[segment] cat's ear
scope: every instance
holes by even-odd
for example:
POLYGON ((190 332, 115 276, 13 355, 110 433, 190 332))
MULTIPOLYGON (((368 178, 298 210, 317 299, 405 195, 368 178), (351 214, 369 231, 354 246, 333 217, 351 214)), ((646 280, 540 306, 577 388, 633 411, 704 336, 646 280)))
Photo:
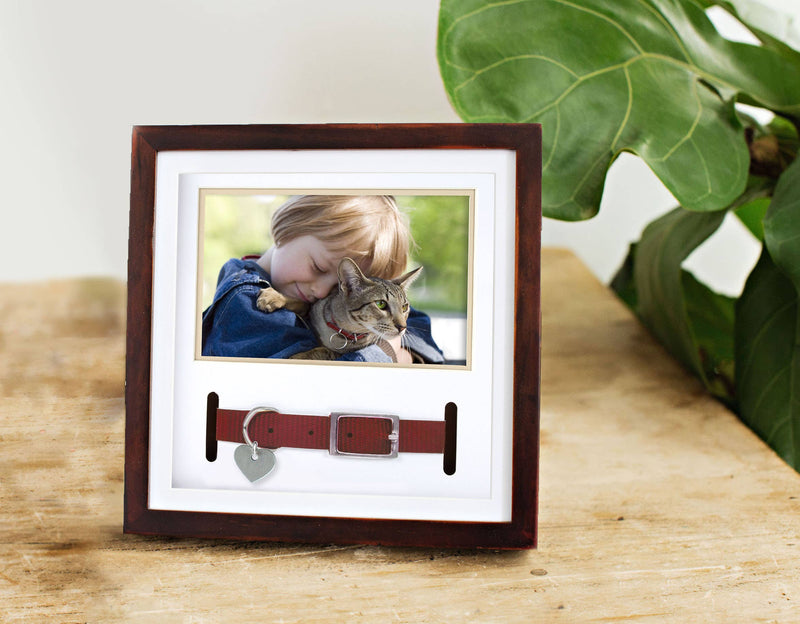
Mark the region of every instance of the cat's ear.
POLYGON ((404 290, 408 288, 418 276, 423 267, 420 266, 391 281, 397 285, 401 286, 404 290))
POLYGON ((349 295, 353 295, 361 290, 366 279, 357 264, 352 259, 345 257, 340 262, 338 266, 338 276, 340 289, 345 293, 349 295))

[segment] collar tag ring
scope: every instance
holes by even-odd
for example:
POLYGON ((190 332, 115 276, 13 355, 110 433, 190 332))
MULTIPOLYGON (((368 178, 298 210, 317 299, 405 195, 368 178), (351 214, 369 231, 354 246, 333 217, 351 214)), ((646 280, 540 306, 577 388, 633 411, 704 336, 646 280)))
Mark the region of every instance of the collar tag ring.
POLYGON ((257 407, 250 411, 245 418, 242 425, 242 436, 245 443, 238 446, 234 452, 234 460, 240 470, 250 482, 254 482, 264 477, 271 472, 277 462, 273 450, 258 447, 258 441, 252 441, 248 433, 248 427, 253 418, 260 413, 267 412, 277 412, 276 408, 266 407, 257 407))

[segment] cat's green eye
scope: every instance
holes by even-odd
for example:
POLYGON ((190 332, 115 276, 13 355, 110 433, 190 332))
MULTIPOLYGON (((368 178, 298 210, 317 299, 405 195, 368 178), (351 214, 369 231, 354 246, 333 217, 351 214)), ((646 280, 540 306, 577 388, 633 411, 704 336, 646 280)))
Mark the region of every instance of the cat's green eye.
POLYGON ((386 309, 387 305, 388 305, 386 301, 384 300, 377 300, 376 302, 375 300, 375 305, 381 310, 386 309))
POLYGON ((404 303, 402 307, 402 311, 405 313, 409 309, 409 305, 408 303, 404 303))

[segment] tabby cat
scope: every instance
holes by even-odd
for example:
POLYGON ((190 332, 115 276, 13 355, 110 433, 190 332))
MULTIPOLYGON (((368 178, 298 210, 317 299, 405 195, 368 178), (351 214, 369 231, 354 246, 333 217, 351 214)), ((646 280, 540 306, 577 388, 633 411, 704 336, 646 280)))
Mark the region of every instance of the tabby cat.
POLYGON ((303 316, 308 312, 310 324, 318 339, 320 346, 292 356, 297 359, 332 360, 342 354, 354 351, 371 344, 376 344, 396 362, 396 355, 386 339, 393 339, 405 330, 409 311, 406 289, 415 279, 422 267, 417 268, 393 280, 365 277, 354 261, 349 258, 343 258, 338 265, 339 284, 328 296, 313 303, 310 308, 305 302, 289 299, 271 287, 262 289, 257 300, 257 306, 261 311, 270 312, 280 308, 285 308, 303 316))

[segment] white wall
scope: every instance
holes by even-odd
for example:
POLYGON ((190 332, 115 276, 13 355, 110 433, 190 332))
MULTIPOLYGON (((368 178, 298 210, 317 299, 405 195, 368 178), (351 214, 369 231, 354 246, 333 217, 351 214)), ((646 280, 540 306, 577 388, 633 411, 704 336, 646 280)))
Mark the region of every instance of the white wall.
MULTIPOLYGON (((2 227, 0 231, 0 281, 34 280, 85 275, 126 276, 128 204, 131 126, 139 124, 390 122, 458 122, 441 85, 435 54, 438 1, 312 0, 141 0, 123 3, 106 0, 0 0, 0 178, 3 190, 2 227)), ((572 247, 601 279, 608 279, 645 223, 673 205, 672 199, 646 167, 633 157, 623 157, 613 166, 599 218, 579 224, 545 221, 544 244, 572 247)), ((773 4, 800 13, 795 0, 771 0, 773 4)))

